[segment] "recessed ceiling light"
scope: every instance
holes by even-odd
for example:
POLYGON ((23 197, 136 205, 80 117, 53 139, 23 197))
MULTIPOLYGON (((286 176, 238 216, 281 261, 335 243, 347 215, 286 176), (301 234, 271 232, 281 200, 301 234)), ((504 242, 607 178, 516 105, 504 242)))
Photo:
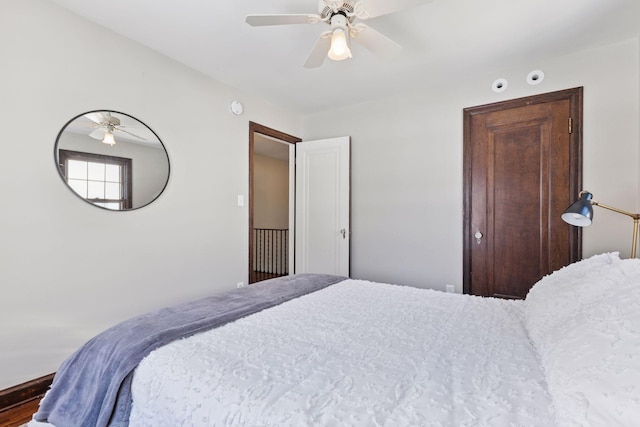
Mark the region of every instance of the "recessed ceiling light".
POLYGON ((505 91, 508 85, 508 84, 507 80, 503 78, 499 78, 494 81, 492 85, 492 89, 494 92, 499 93, 505 91))
POLYGON ((544 80, 544 72, 540 70, 532 70, 527 76, 527 83, 530 85, 536 85, 540 83, 544 80))

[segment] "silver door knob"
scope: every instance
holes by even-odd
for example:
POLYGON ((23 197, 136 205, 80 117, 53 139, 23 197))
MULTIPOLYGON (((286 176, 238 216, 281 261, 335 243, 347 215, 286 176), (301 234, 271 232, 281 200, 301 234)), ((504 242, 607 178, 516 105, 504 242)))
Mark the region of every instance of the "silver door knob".
POLYGON ((482 237, 483 239, 483 234, 479 231, 477 231, 474 235, 475 239, 476 237, 477 244, 480 244, 481 242, 482 237))

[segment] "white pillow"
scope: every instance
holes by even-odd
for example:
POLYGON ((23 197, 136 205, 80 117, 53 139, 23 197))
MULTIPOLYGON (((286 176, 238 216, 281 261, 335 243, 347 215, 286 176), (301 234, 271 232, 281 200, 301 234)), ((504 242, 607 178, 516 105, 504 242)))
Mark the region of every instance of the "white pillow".
POLYGON ((608 288, 616 284, 610 273, 617 263, 621 261, 617 252, 596 255, 584 260, 566 266, 544 277, 531 288, 526 297, 525 312, 525 323, 530 339, 538 351, 542 355, 555 344, 563 332, 563 326, 567 320, 583 310, 583 306, 599 298, 602 293, 608 288))
POLYGON ((616 254, 604 254, 569 266, 541 280, 527 297, 526 322, 535 345, 541 347, 540 355, 550 391, 555 403, 559 423, 564 426, 631 426, 640 425, 640 259, 620 260, 616 254), (556 286, 556 299, 565 302, 547 301, 555 309, 567 309, 561 313, 552 314, 542 308, 545 298, 553 298, 551 286, 556 286), (539 315, 546 317, 546 322, 535 318, 539 315))

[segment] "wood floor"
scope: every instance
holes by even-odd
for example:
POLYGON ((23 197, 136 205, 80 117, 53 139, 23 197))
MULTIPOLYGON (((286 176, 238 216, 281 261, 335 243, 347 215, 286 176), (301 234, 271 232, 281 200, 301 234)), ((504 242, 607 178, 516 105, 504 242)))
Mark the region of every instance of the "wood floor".
POLYGON ((40 401, 51 384, 55 374, 50 374, 5 390, 0 390, 0 427, 15 427, 20 426, 30 421, 33 415, 37 410, 40 401))
POLYGON ((27 423, 31 420, 34 413, 37 412, 38 406, 42 396, 40 396, 20 404, 4 409, 0 411, 0 427, 17 427, 27 423))

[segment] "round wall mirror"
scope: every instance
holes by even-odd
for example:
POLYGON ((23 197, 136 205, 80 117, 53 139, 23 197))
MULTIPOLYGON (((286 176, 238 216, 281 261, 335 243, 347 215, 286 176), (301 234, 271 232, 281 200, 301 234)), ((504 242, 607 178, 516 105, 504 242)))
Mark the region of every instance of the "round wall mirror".
POLYGON ((61 177, 70 190, 79 197, 89 203, 108 210, 123 211, 141 208, 151 203, 160 196, 167 184, 169 176, 169 159, 164 146, 156 134, 146 125, 132 116, 119 112, 102 110, 84 113, 73 118, 64 126, 58 135, 55 147, 55 160, 61 177))

